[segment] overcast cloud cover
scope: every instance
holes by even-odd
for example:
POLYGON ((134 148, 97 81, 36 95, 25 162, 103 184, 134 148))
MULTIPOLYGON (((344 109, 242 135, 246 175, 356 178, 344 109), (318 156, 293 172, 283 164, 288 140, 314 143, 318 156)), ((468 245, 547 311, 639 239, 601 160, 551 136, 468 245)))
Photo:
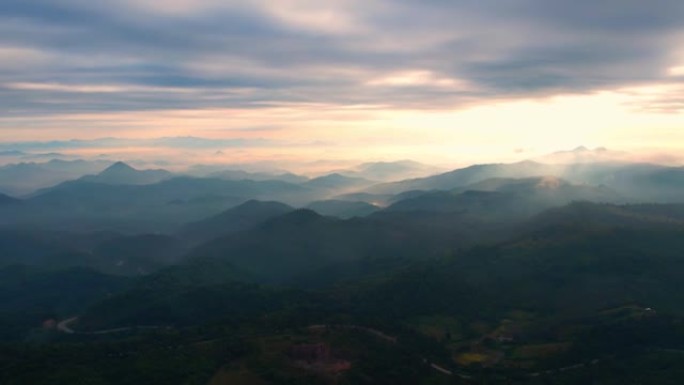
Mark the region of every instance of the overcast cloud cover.
MULTIPOLYGON (((337 0, 220 1, 216 0, 1 0, 0 5, 0 140, 9 141, 23 129, 45 125, 44 121, 81 114, 218 109, 267 109, 312 106, 425 110, 442 109, 455 110, 494 101, 615 90, 656 84, 663 90, 632 108, 675 113, 684 107, 680 86, 684 77, 684 0, 484 0, 377 0, 373 1, 337 0)), ((118 136, 114 127, 101 136, 118 136)), ((85 127, 92 122, 81 122, 73 127, 85 127)))

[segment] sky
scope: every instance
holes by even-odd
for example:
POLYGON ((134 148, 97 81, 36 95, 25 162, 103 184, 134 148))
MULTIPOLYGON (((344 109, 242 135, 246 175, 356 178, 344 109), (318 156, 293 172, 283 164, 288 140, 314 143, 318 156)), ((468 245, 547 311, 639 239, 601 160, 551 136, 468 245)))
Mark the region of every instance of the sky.
POLYGON ((1 0, 0 5, 0 150, 57 151, 75 154, 150 157, 188 156, 204 162, 311 162, 352 159, 374 160, 411 159, 440 164, 514 160, 581 146, 600 146, 643 154, 684 154, 684 3, 680 0, 373 0, 238 0, 1 0))

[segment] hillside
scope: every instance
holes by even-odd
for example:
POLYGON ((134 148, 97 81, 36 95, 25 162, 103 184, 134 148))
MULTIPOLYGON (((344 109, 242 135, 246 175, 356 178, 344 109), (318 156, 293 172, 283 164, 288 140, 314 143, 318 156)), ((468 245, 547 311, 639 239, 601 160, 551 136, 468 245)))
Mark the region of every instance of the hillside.
POLYGON ((16 196, 24 196, 30 194, 39 189, 49 187, 69 180, 73 180, 89 174, 101 171, 106 166, 107 162, 101 161, 93 161, 77 160, 69 161, 54 159, 46 162, 25 162, 0 166, 0 191, 16 196))
POLYGON ((15 210, 7 210, 0 218, 0 226, 5 224, 85 231, 98 230, 110 230, 131 233, 168 232, 177 230, 183 224, 204 219, 250 199, 275 200, 300 204, 313 200, 317 193, 301 186, 278 181, 238 181, 204 178, 177 177, 157 183, 142 185, 116 185, 88 182, 82 180, 66 182, 54 187, 40 191, 15 210))
MULTIPOLYGON (((127 288, 128 281, 126 278, 109 276, 89 269, 77 268, 62 270, 48 270, 31 267, 14 265, 16 266, 0 267, 0 337, 0 341, 20 341, 31 337, 31 329, 40 330, 46 321, 55 322, 83 311, 90 305, 127 288)), ((37 332, 36 339, 41 334, 37 332)))
MULTIPOLYGON (((333 253, 321 251, 324 243, 338 248, 338 238, 326 232, 344 233, 348 222, 326 218, 301 210, 274 219, 259 227, 261 235, 244 233, 230 247, 227 237, 208 244, 204 252, 216 251, 211 258, 195 258, 190 265, 171 268, 142 280, 135 289, 92 306, 80 325, 84 328, 141 324, 190 325, 219 322, 236 330, 241 320, 254 326, 290 325, 291 329, 262 331, 258 341, 293 337, 307 342, 312 337, 305 326, 337 322, 348 325, 372 325, 386 334, 400 336, 399 343, 411 356, 429 357, 450 371, 466 376, 481 375, 498 384, 516 377, 521 385, 541 371, 568 366, 583 374, 584 367, 575 364, 598 359, 606 365, 616 353, 631 361, 651 350, 682 346, 684 335, 676 326, 684 316, 684 291, 679 288, 684 262, 680 251, 684 246, 684 228, 678 223, 648 229, 600 220, 604 215, 587 218, 581 227, 565 227, 556 231, 546 223, 546 215, 573 219, 579 212, 639 212, 642 226, 673 211, 673 220, 682 213, 674 206, 621 206, 578 203, 529 219, 527 229, 506 241, 457 251, 445 258, 403 260, 403 264, 373 275, 345 281, 310 292, 237 283, 260 269, 267 271, 288 268, 276 258, 282 258, 296 265, 305 259, 297 256, 305 247, 319 251, 308 255, 309 261, 338 261, 333 253), (292 241, 289 251, 280 240, 284 225, 289 231, 284 237, 292 241), (299 233, 309 234, 304 248, 295 246, 304 241, 299 233), (237 266, 249 267, 249 274, 237 266)), ((356 266, 371 270, 382 266, 382 260, 359 262, 356 266)), ((269 354, 258 350, 253 359, 268 360, 269 354)), ((355 357, 360 346, 349 351, 349 357, 355 357)), ((354 371, 364 366, 353 359, 354 371)), ((311 274, 331 274, 320 269, 311 274)), ((289 370, 286 362, 277 370, 289 370)), ((260 374, 249 369, 250 373, 260 379, 260 374)))
MULTIPOLYGON (((376 229, 369 226, 358 226, 354 223, 321 216, 309 210, 298 210, 273 219, 249 231, 217 239, 199 247, 189 254, 194 258, 203 258, 220 259, 250 273, 265 282, 281 282, 300 274, 317 269, 325 265, 363 257, 368 255, 382 243, 382 229, 376 229)), ((399 243, 393 247, 400 248, 399 243)))
POLYGON ((322 215, 329 216, 333 216, 345 219, 355 217, 363 217, 371 214, 379 210, 379 207, 365 202, 356 201, 356 202, 341 200, 326 200, 322 201, 317 201, 311 203, 305 207, 322 215))
POLYGON ((549 176, 564 179, 571 183, 607 187, 624 198, 633 202, 648 203, 672 203, 681 202, 684 190, 684 168, 664 166, 644 163, 619 163, 613 162, 599 163, 545 164, 532 161, 526 161, 510 164, 490 164, 476 165, 425 178, 413 179, 399 182, 375 185, 365 190, 370 193, 381 194, 395 194, 411 190, 453 190, 494 178, 512 178, 516 179, 549 176))
POLYGON ((561 179, 553 177, 541 177, 520 179, 504 178, 489 179, 470 185, 450 191, 415 192, 389 206, 386 211, 427 211, 460 213, 464 215, 495 219, 509 219, 524 218, 541 212, 549 208, 561 206, 576 201, 613 202, 624 201, 621 197, 605 187, 595 187, 583 185, 575 185, 561 179))
POLYGON ((544 175, 556 175, 559 173, 551 171, 556 167, 530 161, 508 164, 493 164, 475 165, 432 176, 407 180, 398 182, 376 185, 366 190, 373 193, 395 194, 411 190, 450 190, 483 181, 484 180, 494 178, 519 178, 536 177, 544 175))
POLYGON ((195 243, 205 242, 214 238, 236 232, 250 229, 267 220, 284 214, 294 210, 292 207, 278 202, 266 202, 251 200, 229 209, 217 215, 195 222, 184 225, 178 233, 178 235, 195 243))
POLYGON ((370 180, 388 182, 403 180, 437 174, 443 170, 440 168, 409 160, 402 160, 391 162, 367 162, 347 170, 340 170, 339 173, 346 176, 363 178, 370 180))
POLYGON ((311 188, 326 191, 334 192, 335 194, 339 194, 358 190, 374 184, 374 182, 363 178, 346 176, 338 173, 333 173, 308 180, 303 185, 311 188))
POLYGON ((8 205, 15 205, 21 202, 21 200, 14 198, 4 194, 0 193, 0 206, 8 205))

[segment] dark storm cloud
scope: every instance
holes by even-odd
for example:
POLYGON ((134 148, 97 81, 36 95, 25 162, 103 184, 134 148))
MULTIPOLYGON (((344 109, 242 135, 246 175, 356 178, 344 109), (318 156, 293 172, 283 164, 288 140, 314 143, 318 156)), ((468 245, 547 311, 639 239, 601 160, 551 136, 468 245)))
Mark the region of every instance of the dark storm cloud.
POLYGON ((280 103, 312 102, 338 104, 370 104, 415 108, 456 107, 488 100, 587 92, 660 82, 676 82, 666 71, 678 64, 684 22, 684 2, 671 0, 648 2, 632 0, 557 1, 541 0, 467 1, 417 1, 401 0, 369 2, 332 1, 325 5, 347 22, 322 23, 317 19, 321 1, 233 2, 198 1, 186 11, 168 12, 178 1, 160 2, 107 1, 63 0, 4 0, 0 6, 0 53, 5 59, 0 64, 0 102, 5 116, 53 115, 63 113, 238 107, 253 108, 280 103), (274 12, 276 6, 292 12, 274 12), (418 71, 426 75, 409 78, 418 71), (295 2, 301 8, 289 9, 295 2))

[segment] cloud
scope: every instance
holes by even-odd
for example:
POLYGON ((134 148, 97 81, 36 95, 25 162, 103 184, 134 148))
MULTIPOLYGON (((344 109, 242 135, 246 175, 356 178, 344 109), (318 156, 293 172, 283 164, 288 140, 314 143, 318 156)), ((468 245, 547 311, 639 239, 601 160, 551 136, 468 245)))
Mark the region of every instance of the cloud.
POLYGON ((158 148, 175 149, 196 150, 200 149, 215 150, 230 148, 254 148, 278 146, 284 146, 288 144, 265 139, 247 139, 243 138, 231 139, 210 139, 194 137, 162 137, 164 138, 144 139, 112 138, 102 138, 90 140, 41 141, 29 141, 6 143, 0 143, 0 151, 39 151, 93 149, 113 149, 138 148, 158 148))
POLYGON ((4 0, 0 8, 0 98, 4 117, 58 116, 67 114, 224 108, 261 108, 265 106, 319 103, 341 106, 372 105, 403 109, 460 108, 490 101, 588 93, 658 83, 680 82, 684 5, 680 0, 660 0, 657 5, 635 0, 581 0, 570 2, 537 0, 483 1, 334 0, 324 2, 309 0, 258 1, 174 0, 168 2, 127 0, 97 2, 82 0, 4 0))

